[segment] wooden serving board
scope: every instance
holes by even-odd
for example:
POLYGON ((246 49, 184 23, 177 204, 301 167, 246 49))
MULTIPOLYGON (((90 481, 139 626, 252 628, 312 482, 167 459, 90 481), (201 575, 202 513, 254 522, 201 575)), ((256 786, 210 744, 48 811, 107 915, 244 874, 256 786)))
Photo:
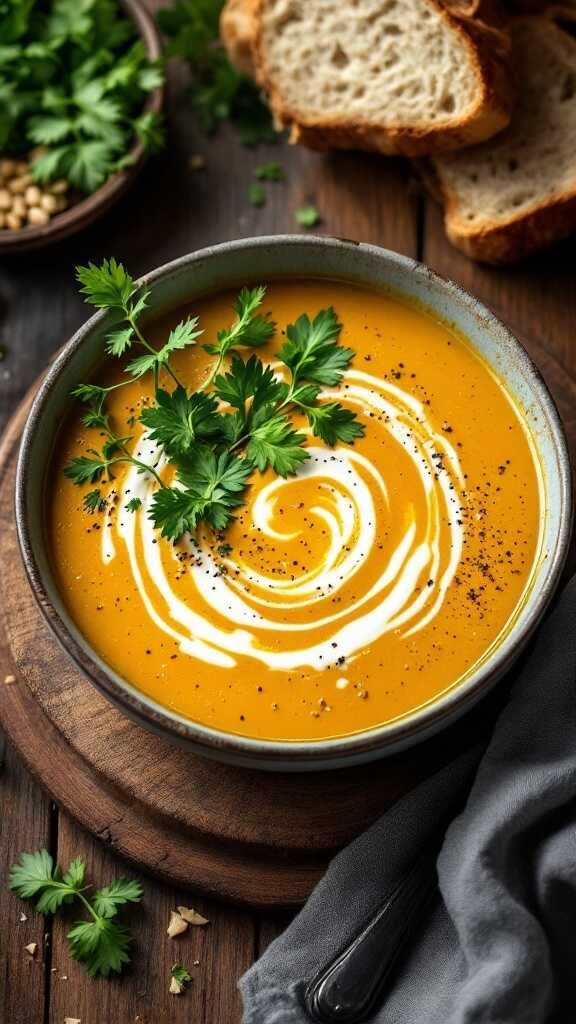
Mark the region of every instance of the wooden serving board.
MULTIPOLYGON (((16 682, 0 682, 0 713, 5 729, 27 765, 57 803, 94 834, 144 870, 176 884, 253 906, 297 906, 305 899, 336 851, 375 820, 394 800, 473 741, 503 690, 442 736, 399 756, 359 768, 314 774, 274 774, 234 768, 212 762, 180 750, 129 721, 96 691, 56 642, 35 603, 20 557, 14 520, 14 481, 19 440, 32 397, 30 393, 12 418, 0 446, 0 576, 3 627, 9 655, 2 662, 5 677, 13 674, 16 682)), ((572 449, 576 452, 576 383, 538 341, 523 339, 559 404, 572 449)))

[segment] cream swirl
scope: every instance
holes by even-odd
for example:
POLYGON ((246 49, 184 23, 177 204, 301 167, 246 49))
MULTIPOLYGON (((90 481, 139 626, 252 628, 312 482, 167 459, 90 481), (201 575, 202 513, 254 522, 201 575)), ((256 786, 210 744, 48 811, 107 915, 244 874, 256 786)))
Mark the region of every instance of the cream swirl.
MULTIPOLYGON (((356 447, 342 446, 332 450, 309 445, 310 458, 295 479, 276 478, 255 490, 245 515, 248 552, 232 552, 221 572, 206 537, 181 542, 189 556, 185 564, 193 587, 194 600, 185 601, 175 592, 173 559, 179 557, 172 547, 158 542, 148 513, 155 483, 132 466, 124 478, 119 512, 103 535, 102 560, 108 562, 115 556, 114 527, 117 541, 126 545, 133 578, 149 617, 189 655, 216 666, 234 668, 237 657, 249 657, 271 669, 324 668, 339 656, 350 660, 391 630, 407 637, 426 627, 438 614, 461 559, 463 539, 461 506, 464 478, 456 450, 432 424, 424 404, 397 385, 354 369, 346 372, 344 387, 323 397, 339 400, 367 418, 369 432, 377 431, 383 459, 370 460, 356 447), (326 539, 318 561, 288 573, 281 550, 302 542, 314 524, 326 539), (254 547, 260 540, 277 549, 281 573, 250 563, 254 547), (279 512, 285 504, 293 507, 302 493, 312 497, 301 516, 287 529, 279 512), (122 511, 129 498, 140 497, 143 506, 135 515, 122 511), (396 473, 403 475, 402 487, 397 486, 396 473)), ((141 435, 138 455, 145 461, 159 456, 148 436, 141 435)))

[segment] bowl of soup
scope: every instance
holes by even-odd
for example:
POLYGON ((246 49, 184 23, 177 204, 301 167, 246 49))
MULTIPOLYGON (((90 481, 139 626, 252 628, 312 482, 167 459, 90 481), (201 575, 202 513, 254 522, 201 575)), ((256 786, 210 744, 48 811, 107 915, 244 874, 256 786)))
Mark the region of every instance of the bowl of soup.
MULTIPOLYGON (((31 586, 54 634, 90 681, 123 712, 142 725, 197 753, 243 765, 280 770, 322 769, 367 761, 407 747, 445 727, 487 694, 523 650, 553 596, 568 550, 572 511, 570 467, 566 441, 556 408, 539 373, 510 331, 476 299, 411 259, 373 246, 325 238, 283 236, 231 242, 187 255, 147 275, 142 284, 150 293, 141 325, 149 345, 158 352, 180 322, 203 331, 197 342, 175 352, 171 379, 162 366, 158 377, 126 374, 126 360, 105 355, 112 320, 108 311, 95 314, 64 347, 42 382, 27 421, 18 466, 16 506, 19 539, 31 586), (211 406, 212 430, 231 423, 240 405, 230 381, 251 358, 273 394, 287 394, 297 345, 309 345, 299 364, 302 403, 291 407, 289 425, 305 455, 285 474, 266 449, 243 448, 240 428, 224 452, 209 435, 188 439, 187 459, 252 460, 224 521, 187 519, 165 535, 153 515, 168 480, 162 431, 148 413, 159 388, 173 400, 177 381, 184 401, 224 380, 211 406), (83 381, 107 390, 107 413, 136 460, 116 463, 97 482, 71 480, 65 467, 100 448, 102 428, 84 423, 86 409, 70 393, 83 381), (259 309, 269 327, 252 347, 214 356, 223 331, 237 330, 239 289, 265 286, 259 309), (317 419, 330 415, 358 429, 322 430, 317 419), (321 348, 323 368, 313 362, 321 348)), ((257 384, 242 397, 245 417, 255 408, 257 384)))

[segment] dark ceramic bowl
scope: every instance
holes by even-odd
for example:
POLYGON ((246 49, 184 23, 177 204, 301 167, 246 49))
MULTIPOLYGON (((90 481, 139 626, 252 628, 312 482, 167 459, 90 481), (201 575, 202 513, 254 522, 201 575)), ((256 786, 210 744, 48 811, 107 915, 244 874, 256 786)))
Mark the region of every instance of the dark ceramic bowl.
MULTIPOLYGON (((0 253, 13 253, 42 248, 81 231, 104 214, 130 187, 140 172, 148 156, 141 142, 136 141, 129 153, 132 159, 130 166, 114 174, 95 192, 56 215, 44 226, 23 228, 19 230, 0 230, 0 253)), ((140 0, 121 0, 122 5, 135 24, 138 32, 145 46, 148 58, 152 61, 158 60, 162 54, 161 40, 152 17, 140 0)), ((160 87, 149 94, 142 110, 159 113, 163 107, 164 89, 160 87)))
POLYGON ((45 476, 60 424, 70 406, 70 390, 89 373, 101 357, 108 316, 98 312, 72 338, 50 368, 36 396, 24 433, 18 465, 16 496, 17 525, 21 549, 33 591, 54 634, 92 683, 125 714, 166 738, 199 753, 230 762, 273 770, 324 769, 367 761, 412 745, 446 726, 483 697, 512 665, 539 623, 551 599, 564 564, 570 539, 572 508, 570 464, 564 432, 551 396, 529 357, 507 328, 474 298, 415 261, 377 247, 325 238, 282 236, 230 242, 183 257, 145 276, 151 291, 151 310, 154 315, 206 294, 253 280, 270 280, 293 276, 342 280, 378 290, 387 289, 419 301, 434 314, 454 324, 495 371, 524 418, 540 466, 543 498, 540 550, 531 580, 507 630, 467 676, 428 704, 389 723, 355 735, 323 741, 281 742, 244 738, 200 725, 155 703, 106 665, 82 636, 64 606, 53 578, 43 527, 42 506, 45 476))

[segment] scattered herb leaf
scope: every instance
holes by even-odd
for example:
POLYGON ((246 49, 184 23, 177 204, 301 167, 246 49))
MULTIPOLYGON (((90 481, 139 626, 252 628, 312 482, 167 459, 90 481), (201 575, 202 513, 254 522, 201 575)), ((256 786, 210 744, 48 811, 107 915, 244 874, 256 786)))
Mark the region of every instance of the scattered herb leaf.
POLYGON ((251 205, 257 208, 263 207, 266 203, 266 192, 263 186, 257 182, 250 185, 248 196, 251 205))
POLYGON ((271 161, 260 165, 254 170, 254 175, 259 181, 278 182, 285 181, 286 176, 282 166, 278 161, 271 161))
POLYGON ((64 874, 46 849, 30 854, 24 853, 10 872, 10 889, 23 899, 33 899, 37 910, 45 914, 54 914, 64 905, 78 900, 90 916, 90 920, 76 922, 67 935, 71 957, 84 963, 90 976, 107 976, 112 972, 120 973, 124 965, 130 961, 131 934, 126 927, 114 921, 119 907, 128 903, 139 903, 142 897, 142 887, 137 881, 122 878, 97 891, 90 897, 86 896, 85 865, 80 859, 73 860, 64 874))
POLYGON ((305 228, 311 228, 317 225, 321 222, 321 217, 316 207, 312 205, 308 205, 300 208, 295 211, 295 220, 298 225, 305 228))

